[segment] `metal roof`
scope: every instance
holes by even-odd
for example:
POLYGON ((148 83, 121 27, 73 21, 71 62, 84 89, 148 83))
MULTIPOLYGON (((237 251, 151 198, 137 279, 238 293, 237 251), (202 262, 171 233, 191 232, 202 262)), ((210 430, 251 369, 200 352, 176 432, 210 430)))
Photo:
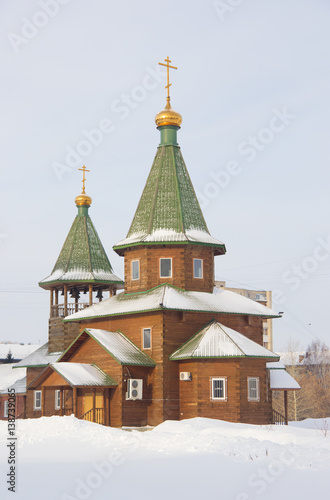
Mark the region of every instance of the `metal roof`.
POLYGON ((112 378, 99 368, 95 365, 90 364, 72 363, 60 362, 51 365, 51 367, 72 386, 112 386, 119 385, 112 378))
POLYGON ((279 359, 279 356, 253 341, 249 339, 244 335, 228 327, 223 325, 216 321, 212 321, 202 329, 170 356, 170 360, 177 360, 201 358, 214 358, 237 357, 253 357, 272 358, 279 359))
POLYGON ((48 353, 48 342, 28 356, 19 362, 15 364, 14 368, 25 367, 33 367, 39 366, 37 367, 45 366, 51 363, 55 363, 59 358, 62 354, 62 352, 52 353, 48 353))
POLYGON ((223 254, 226 250, 224 244, 210 235, 195 192, 179 147, 171 145, 166 145, 158 148, 154 161, 132 222, 126 238, 115 245, 114 250, 121 254, 121 248, 149 243, 192 243, 213 246, 218 254, 223 254))
POLYGON ((26 393, 26 368, 12 369, 17 365, 10 363, 6 363, 4 364, 0 364, 0 394, 7 394, 9 388, 13 388, 14 386, 17 393, 26 393))
POLYGON ((301 388, 297 381, 286 371, 285 367, 281 361, 277 363, 267 363, 267 369, 269 369, 270 379, 270 390, 297 390, 301 389, 301 388))
POLYGON ((77 321, 93 318, 160 310, 172 310, 217 313, 240 314, 273 318, 279 316, 275 311, 259 303, 230 291, 226 290, 222 290, 215 294, 203 292, 187 291, 165 284, 154 288, 146 292, 127 294, 122 293, 112 297, 69 316, 65 318, 65 321, 77 321))
POLYGON ((123 284, 122 280, 115 275, 111 265, 94 226, 87 212, 78 213, 73 223, 51 274, 39 283, 40 287, 47 288, 51 284, 70 282, 97 282, 109 284, 123 284))
POLYGON ((72 348, 76 343, 80 345, 80 340, 83 335, 87 334, 103 347, 117 362, 123 365, 128 365, 147 366, 154 367, 156 364, 149 356, 142 351, 129 339, 120 331, 114 332, 98 329, 85 329, 74 342, 70 345, 61 358, 62 359, 66 360, 68 357, 67 353, 72 352, 72 348))

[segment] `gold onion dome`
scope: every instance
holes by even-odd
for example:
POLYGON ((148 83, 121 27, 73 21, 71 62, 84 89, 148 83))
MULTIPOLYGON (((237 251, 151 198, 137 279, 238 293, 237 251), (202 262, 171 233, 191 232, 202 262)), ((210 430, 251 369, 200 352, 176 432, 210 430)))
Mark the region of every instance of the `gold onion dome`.
POLYGON ((177 112, 172 109, 169 101, 167 101, 165 108, 156 115, 155 120, 156 126, 159 127, 169 125, 180 127, 182 122, 182 116, 177 112))
POLYGON ((92 202, 92 198, 84 193, 83 193, 81 194, 75 198, 75 204, 78 206, 90 206, 92 202))

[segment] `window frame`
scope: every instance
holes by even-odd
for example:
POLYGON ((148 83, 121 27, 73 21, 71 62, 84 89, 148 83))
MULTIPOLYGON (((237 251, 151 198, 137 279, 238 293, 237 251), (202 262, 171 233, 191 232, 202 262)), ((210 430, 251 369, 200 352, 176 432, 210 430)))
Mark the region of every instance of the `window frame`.
POLYGON ((55 410, 60 410, 61 406, 61 391, 60 389, 56 389, 55 392, 55 410), (59 399, 58 397, 59 395, 59 399))
POLYGON ((10 401, 6 400, 4 402, 4 418, 8 418, 8 416, 9 402, 10 401))
POLYGON ((42 391, 40 390, 35 390, 34 393, 34 402, 33 407, 35 411, 40 411, 42 408, 42 391), (36 406, 37 394, 40 394, 40 407, 38 407, 36 406))
POLYGON ((140 260, 138 259, 136 259, 131 261, 131 277, 132 281, 136 281, 140 280, 140 260), (133 264, 136 263, 138 264, 138 277, 136 278, 132 277, 134 276, 133 271, 133 264))
POLYGON ((203 259, 199 258, 194 258, 193 261, 193 275, 194 279, 203 279, 203 259), (195 261, 200 261, 201 263, 201 276, 196 276, 195 273, 195 261))
POLYGON ((147 327, 142 329, 142 349, 145 350, 151 350, 152 348, 152 329, 151 327, 147 327), (146 347, 145 344, 144 332, 147 330, 151 331, 150 332, 150 347, 146 347))
POLYGON ((260 378, 258 377, 248 377, 247 380, 247 390, 248 394, 247 394, 249 403, 250 402, 259 402, 260 400, 260 378), (253 381, 251 380, 256 381, 256 388, 255 386, 256 392, 256 397, 252 396, 251 397, 250 386, 250 381, 253 381))
POLYGON ((211 393, 210 397, 211 401, 219 401, 226 402, 228 398, 227 393, 227 377, 221 376, 213 376, 215 377, 210 377, 211 389, 211 393), (215 391, 214 382, 216 381, 220 381, 220 379, 223 383, 223 397, 219 397, 215 396, 215 391))
POLYGON ((172 278, 173 276, 173 259, 170 257, 164 257, 159 259, 159 274, 160 278, 164 279, 168 278, 172 278), (164 260, 170 260, 171 263, 170 274, 169 276, 163 276, 161 273, 161 262, 164 260))

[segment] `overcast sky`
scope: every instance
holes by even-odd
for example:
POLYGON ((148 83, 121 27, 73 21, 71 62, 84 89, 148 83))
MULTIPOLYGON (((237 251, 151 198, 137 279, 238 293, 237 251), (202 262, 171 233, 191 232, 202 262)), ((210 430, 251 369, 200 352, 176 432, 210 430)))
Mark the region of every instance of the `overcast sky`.
POLYGON ((316 337, 330 344, 330 332, 328 327, 330 260, 329 187, 330 23, 330 3, 326 0, 244 0, 168 0, 164 2, 127 0, 120 2, 105 0, 3 0, 0 4, 1 34, 0 44, 1 202, 0 237, 1 281, 0 285, 1 341, 45 343, 48 335, 49 293, 38 288, 37 282, 50 274, 76 213, 74 199, 81 191, 81 174, 76 169, 85 163, 90 170, 86 187, 93 200, 90 214, 116 273, 123 277, 123 260, 113 252, 112 246, 126 236, 159 142, 154 117, 165 105, 165 81, 157 63, 168 56, 179 69, 171 77, 171 106, 182 114, 183 122, 178 139, 211 234, 226 244, 228 254, 216 258, 216 279, 227 281, 230 286, 275 290, 274 309, 285 312, 283 318, 274 321, 275 350, 284 350, 290 339, 300 340, 302 350, 316 337))

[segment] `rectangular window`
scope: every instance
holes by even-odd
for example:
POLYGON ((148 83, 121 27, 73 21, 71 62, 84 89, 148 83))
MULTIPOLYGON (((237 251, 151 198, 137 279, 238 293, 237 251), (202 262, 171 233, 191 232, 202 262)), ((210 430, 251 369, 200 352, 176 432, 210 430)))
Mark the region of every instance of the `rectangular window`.
POLYGON ((8 418, 8 406, 9 402, 7 401, 5 401, 4 404, 4 417, 7 418, 8 418))
POLYGON ((59 390, 55 390, 55 409, 60 409, 61 395, 61 391, 59 390))
POLYGON ((151 330, 150 328, 147 328, 143 329, 143 349, 151 349, 151 330))
POLYGON ((132 261, 131 266, 132 264, 132 280, 138 280, 140 278, 139 273, 139 260, 134 260, 136 261, 132 261))
POLYGON ((202 279, 203 277, 203 260, 201 259, 194 259, 194 278, 197 278, 202 279))
POLYGON ((211 378, 211 398, 212 400, 225 401, 227 400, 226 387, 226 378, 224 377, 219 377, 215 378, 211 378))
POLYGON ((41 410, 41 391, 34 391, 34 410, 41 410))
POLYGON ((255 378, 248 378, 248 401, 259 401, 260 399, 259 382, 259 378, 257 377, 253 377, 255 378))
POLYGON ((172 277, 172 259, 170 258, 161 258, 160 261, 160 277, 163 278, 172 277))

